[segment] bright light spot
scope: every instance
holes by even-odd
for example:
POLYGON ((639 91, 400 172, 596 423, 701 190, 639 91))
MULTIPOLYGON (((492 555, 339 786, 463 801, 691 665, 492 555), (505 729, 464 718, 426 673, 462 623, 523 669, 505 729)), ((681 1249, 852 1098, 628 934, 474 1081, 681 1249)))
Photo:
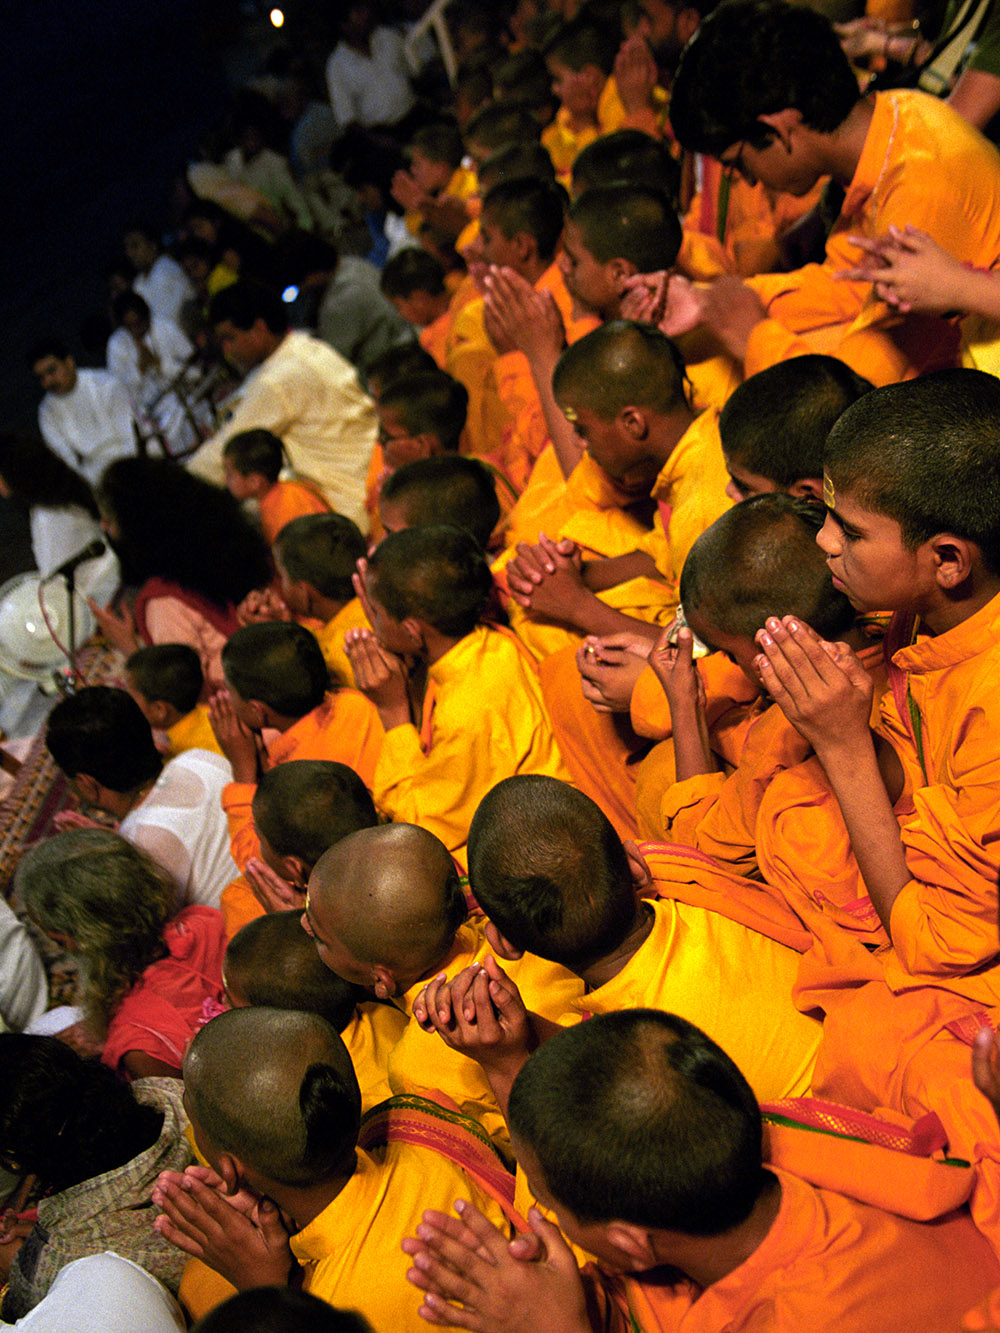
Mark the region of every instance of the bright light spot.
POLYGON ((282 10, 278 8, 275 8, 270 11, 270 21, 275 28, 279 28, 283 26, 285 20, 285 16, 282 10))
POLYGON ((287 303, 291 303, 295 301, 299 294, 299 288, 294 285, 290 285, 283 290, 282 295, 283 302, 287 303))

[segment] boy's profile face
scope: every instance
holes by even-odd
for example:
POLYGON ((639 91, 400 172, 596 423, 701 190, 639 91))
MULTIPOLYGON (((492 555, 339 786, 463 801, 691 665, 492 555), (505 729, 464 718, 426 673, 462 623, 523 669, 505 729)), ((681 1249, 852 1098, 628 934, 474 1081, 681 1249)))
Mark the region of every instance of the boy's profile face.
POLYGON ((276 553, 273 556, 276 574, 278 578, 280 596, 293 616, 305 616, 309 614, 310 608, 307 587, 302 581, 293 581, 276 553))
POLYGON ((552 82, 552 92, 571 117, 595 117, 597 109, 599 96, 604 80, 596 66, 587 66, 579 70, 573 70, 561 61, 550 59, 547 63, 552 82))
POLYGON ((660 468, 659 462, 649 454, 645 441, 632 437, 619 418, 607 422, 592 410, 566 402, 558 405, 586 446, 586 451, 593 460, 614 482, 625 502, 648 499, 660 468))
POLYGON ((224 458, 223 462, 224 480, 225 485, 230 494, 239 501, 244 501, 255 497, 260 493, 258 483, 263 474, 243 474, 238 471, 232 462, 224 458))
POLYGON ((760 677, 754 665, 754 661, 760 650, 752 639, 727 633, 707 618, 700 608, 685 605, 684 610, 688 624, 695 636, 714 651, 720 652, 739 668, 758 692, 763 693, 760 677))
POLYGON ((337 934, 337 924, 326 911, 321 896, 307 894, 305 910, 301 918, 302 927, 315 943, 318 955, 322 963, 343 980, 372 991, 374 984, 372 966, 356 959, 337 934))
POLYGON ((933 556, 928 542, 912 550, 904 545, 899 523, 888 516, 865 508, 853 499, 850 490, 836 491, 826 475, 824 481, 824 499, 827 506, 826 520, 816 539, 826 556, 835 589, 843 592, 858 611, 918 609, 922 594, 937 586, 933 556))
POLYGON ((379 643, 386 651, 399 655, 411 655, 414 651, 414 643, 412 638, 404 628, 401 622, 395 619, 378 599, 377 590, 377 579, 369 572, 366 589, 369 612, 372 628, 379 643))
POLYGON ((580 229, 572 220, 568 220, 564 229, 559 265, 568 290, 576 303, 585 312, 594 313, 606 320, 619 314, 620 295, 617 283, 609 265, 600 263, 586 246, 580 229))
POLYGON ((379 423, 378 441, 382 448, 385 461, 390 469, 395 470, 406 463, 431 456, 426 436, 416 436, 407 428, 397 407, 378 405, 377 413, 379 423))
POLYGON ((741 463, 736 455, 724 452, 724 460, 730 480, 726 488, 726 494, 735 504, 756 495, 776 492, 780 488, 771 479, 752 472, 741 463))
POLYGON ((417 185, 427 193, 433 195, 443 190, 450 180, 453 173, 451 168, 446 162, 435 162, 418 149, 412 149, 410 157, 410 173, 417 185))
POLYGON ((486 263, 502 267, 519 268, 520 260, 520 252, 515 239, 506 237, 490 211, 486 209, 480 217, 479 233, 482 256, 486 263))

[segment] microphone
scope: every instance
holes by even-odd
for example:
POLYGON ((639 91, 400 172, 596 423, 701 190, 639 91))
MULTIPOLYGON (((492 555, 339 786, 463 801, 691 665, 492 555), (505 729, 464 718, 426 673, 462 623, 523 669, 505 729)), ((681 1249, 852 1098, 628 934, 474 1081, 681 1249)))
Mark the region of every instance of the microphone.
POLYGON ((80 565, 104 553, 107 548, 104 540, 100 538, 94 538, 90 543, 68 559, 44 578, 43 583, 60 576, 69 579, 80 565))

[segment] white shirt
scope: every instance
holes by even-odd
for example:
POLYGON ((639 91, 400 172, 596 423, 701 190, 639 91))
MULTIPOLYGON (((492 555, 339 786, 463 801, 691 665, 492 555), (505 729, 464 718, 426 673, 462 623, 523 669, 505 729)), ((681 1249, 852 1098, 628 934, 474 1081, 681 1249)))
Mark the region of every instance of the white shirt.
POLYGON ((61 1269, 44 1299, 26 1315, 14 1323, 0 1322, 0 1330, 19 1330, 23 1333, 65 1333, 69 1330, 98 1330, 102 1333, 174 1333, 187 1327, 177 1302, 159 1282, 137 1264, 115 1253, 105 1252, 75 1260, 61 1269))
POLYGON ((196 296, 195 288, 180 265, 168 255, 161 254, 147 273, 137 275, 132 284, 134 290, 145 299, 152 312, 178 324, 182 305, 196 296))
POLYGON ((366 56, 340 41, 327 61, 326 80, 331 105, 341 131, 353 122, 365 127, 395 124, 412 109, 415 99, 410 83, 403 37, 391 27, 379 26, 374 29, 369 40, 371 56, 366 56))
POLYGON ((17 917, 4 898, 0 894, 0 1021, 0 1031, 5 1026, 20 1031, 44 1012, 48 1003, 48 983, 45 971, 37 951, 24 925, 17 917))
POLYGON ((290 331, 272 354, 243 381, 227 405, 232 413, 225 425, 188 460, 189 470, 216 484, 223 485, 222 450, 226 440, 238 432, 257 427, 267 428, 283 440, 293 470, 316 483, 333 509, 367 529, 368 519, 364 508, 365 480, 378 429, 373 401, 362 391, 355 368, 322 341, 303 332, 290 331))
POLYGON ((191 903, 217 908, 223 888, 240 875, 231 855, 227 820, 222 805, 222 790, 233 779, 230 765, 222 756, 206 750, 191 749, 168 761, 148 796, 123 819, 118 830, 122 837, 145 851, 172 876, 178 886, 177 910, 191 903))
POLYGON ((128 395, 118 381, 105 370, 78 369, 75 386, 66 394, 47 393, 38 408, 39 429, 48 446, 93 486, 97 484, 106 466, 117 458, 136 454, 133 412, 128 395))

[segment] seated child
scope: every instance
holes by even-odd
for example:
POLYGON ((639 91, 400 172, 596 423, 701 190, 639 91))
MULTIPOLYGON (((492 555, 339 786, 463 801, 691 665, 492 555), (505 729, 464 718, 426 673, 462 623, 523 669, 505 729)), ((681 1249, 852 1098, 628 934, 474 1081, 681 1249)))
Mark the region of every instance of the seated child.
POLYGON ((460 529, 443 525, 408 529, 388 536, 372 553, 356 583, 374 629, 350 631, 345 646, 359 687, 374 703, 386 732, 372 788, 376 805, 394 820, 417 823, 436 833, 463 865, 468 827, 478 802, 496 781, 519 771, 565 776, 565 768, 551 733, 532 663, 511 633, 479 623, 492 587, 489 568, 474 538, 460 529))
POLYGON ((373 1002, 368 991, 344 981, 320 961, 313 939, 301 928, 302 909, 270 913, 246 924, 230 941, 222 968, 226 992, 231 1008, 258 1007, 316 1013, 339 1032, 351 1057, 361 1092, 363 1114, 391 1095, 386 1070, 389 1052, 401 1036, 408 1018, 392 1005, 373 1002))
POLYGON ((261 525, 266 539, 271 545, 283 527, 293 519, 304 515, 330 512, 330 507, 319 492, 302 480, 279 480, 282 469, 288 465, 284 447, 279 437, 262 427, 237 433, 226 441, 222 453, 225 484, 230 493, 239 501, 254 500, 258 503, 261 525))
MULTIPOLYGON (((799 954, 732 918, 723 905, 718 912, 672 901, 668 870, 657 861, 656 846, 623 845, 601 810, 585 795, 548 777, 520 776, 501 782, 484 798, 473 821, 469 844, 470 888, 487 916, 486 936, 499 957, 516 963, 525 952, 561 965, 581 979, 585 988, 557 1019, 564 1026, 587 1016, 636 1006, 679 1012, 717 1032, 746 1067, 756 1094, 765 1101, 806 1094, 822 1029, 815 1019, 799 1013, 791 999, 799 954)), ((439 1015, 443 1004, 432 983, 413 1003, 416 1017, 455 1042, 455 1035, 439 1015)), ((531 1046, 508 1050, 507 1067, 526 1059, 531 1046)))
MULTIPOLYGON (((576 655, 584 694, 564 689, 553 722, 576 783, 600 804, 623 836, 664 836, 659 813, 660 797, 674 780, 669 747, 656 749, 657 758, 635 764, 653 741, 670 739, 672 723, 666 698, 649 662, 649 645, 635 637, 611 636, 588 638, 576 655), (635 824, 635 785, 640 772, 651 779, 643 784, 655 804, 642 810, 642 825, 635 824), (651 774, 656 763, 663 765, 658 779, 651 774)), ((726 492, 734 502, 761 492, 779 491, 811 500, 821 498, 823 444, 836 419, 870 386, 841 362, 822 356, 804 356, 784 362, 750 378, 737 388, 719 416, 719 431, 729 482, 726 492)), ((749 702, 759 693, 756 681, 745 694, 746 682, 727 670, 722 659, 709 658, 698 667, 710 696, 709 711, 712 728, 733 703, 749 702)), ((794 550, 804 549, 804 566, 828 587, 824 568, 807 538, 793 542, 794 550)), ((737 759, 728 749, 721 752, 730 764, 737 759)), ((776 522, 785 523, 779 508, 774 513, 776 522)), ((758 511, 758 521, 763 522, 766 510, 758 511)))
POLYGON ((728 493, 735 502, 763 492, 778 491, 822 503, 823 448, 830 430, 844 411, 874 386, 838 358, 808 353, 785 361, 754 374, 736 389, 719 415, 719 430, 730 479, 728 493))
POLYGON ((96 1037, 103 1038, 102 1061, 128 1078, 179 1074, 186 1045, 203 1020, 206 1003, 219 1004, 223 996, 221 968, 226 941, 220 912, 197 904, 174 914, 174 886, 164 871, 147 856, 113 832, 97 828, 69 830, 28 849, 18 866, 14 888, 41 929, 79 960, 83 1007, 96 1037))
POLYGON ((774 1168, 763 1155, 761 1114, 751 1089, 727 1054, 691 1024, 672 1014, 643 1009, 594 1018, 559 1034, 536 1051, 515 1081, 508 1106, 512 1133, 534 1194, 551 1205, 567 1238, 597 1256, 598 1265, 580 1274, 558 1229, 536 1213, 530 1218, 531 1235, 511 1245, 465 1205, 459 1223, 449 1216, 426 1213, 419 1240, 407 1240, 405 1249, 420 1260, 407 1276, 431 1295, 424 1312, 435 1322, 473 1322, 482 1333, 508 1333, 552 1321, 565 1330, 690 1329, 692 1333, 766 1328, 813 1329, 827 1333, 866 1333, 879 1325, 932 1329, 956 1328, 961 1315, 997 1281, 998 1264, 963 1212, 952 1212, 924 1224, 854 1200, 864 1182, 843 1177, 843 1194, 774 1168), (508 1318, 516 1288, 518 1307, 531 1311, 531 1324, 508 1318), (544 1247, 545 1263, 528 1263, 544 1247))
POLYGON ((442 455, 405 464, 386 479, 381 491, 379 515, 384 532, 391 533, 412 527, 445 524, 452 524, 469 531, 485 552, 491 545, 502 512, 497 493, 496 474, 480 460, 456 455, 442 455))
POLYGON ((366 625, 367 620, 354 592, 352 580, 357 564, 367 551, 367 542, 355 524, 344 516, 327 513, 305 516, 286 525, 274 543, 273 554, 281 598, 294 618, 321 622, 315 633, 333 681, 339 685, 354 685, 353 673, 343 648, 344 636, 348 629, 366 625))
POLYGON ((504 1225, 502 1209, 469 1175, 428 1144, 393 1139, 368 1151, 358 1146, 361 1097, 348 1052, 334 1029, 316 1014, 244 1007, 223 1014, 204 1027, 191 1047, 184 1068, 185 1092, 196 1144, 223 1182, 219 1191, 206 1182, 204 1168, 162 1174, 153 1198, 164 1211, 155 1224, 160 1234, 203 1262, 190 1263, 181 1288, 181 1297, 196 1316, 237 1289, 288 1285, 293 1264, 301 1265, 303 1289, 334 1305, 355 1308, 377 1328, 421 1333, 416 1299, 405 1281, 406 1260, 398 1247, 428 1202, 443 1208, 468 1191, 494 1223, 504 1225), (239 1187, 260 1200, 253 1217, 235 1210, 220 1229, 227 1238, 217 1250, 199 1227, 239 1187), (290 1238, 282 1225, 281 1215, 294 1220, 290 1238))
POLYGON ((383 387, 377 406, 379 425, 378 445, 369 472, 369 483, 366 502, 371 513, 377 513, 379 492, 386 476, 404 463, 445 453, 459 453, 462 444, 467 415, 469 398, 464 385, 444 372, 434 371, 395 379, 383 387))
POLYGON ((475 191, 475 174, 463 166, 464 150, 461 131, 454 121, 443 119, 423 126, 414 133, 408 147, 409 169, 395 172, 392 184, 393 197, 407 210, 406 224, 414 236, 420 237, 427 231, 433 238, 435 248, 452 246, 469 219, 468 200, 475 191))
POLYGON ((569 482, 563 495, 544 518, 552 540, 536 545, 521 543, 506 569, 506 582, 516 607, 514 624, 542 654, 576 645, 583 634, 629 631, 653 641, 676 610, 679 573, 691 544, 727 506, 725 472, 714 410, 695 415, 688 402, 684 372, 675 345, 647 325, 617 320, 593 331, 562 353, 553 378, 553 394, 596 468, 596 488, 569 482), (559 635, 537 635, 538 624, 557 626, 559 635))
POLYGON ((676 201, 680 195, 681 179, 680 165, 665 142, 637 129, 621 129, 598 137, 577 155, 572 165, 572 193, 575 198, 592 188, 619 182, 629 182, 651 186, 660 190, 670 199, 676 201))
MULTIPOLYGON (((363 986, 374 998, 390 1002, 410 1019, 414 1002, 432 976, 452 977, 485 958, 490 949, 481 918, 470 917, 455 865, 440 840, 414 825, 394 824, 363 830, 342 840, 319 860, 311 875, 303 925, 314 940, 320 961, 346 981, 363 986), (364 914, 357 911, 359 900, 367 904, 364 914)), ((391 1091, 432 1097, 441 1093, 464 1114, 478 1120, 502 1152, 510 1152, 509 1136, 490 1086, 476 1061, 446 1046, 434 1032, 410 1021, 385 1062, 391 1091)), ((532 1012, 551 1019, 561 1016, 581 990, 580 982, 564 968, 527 954, 510 968, 532 1012)))
MULTIPOLYGON (((232 776, 229 764, 218 751, 188 750, 165 763, 156 747, 149 722, 127 691, 92 685, 62 699, 51 712, 46 727, 46 747, 80 799, 118 819, 120 835, 152 856, 174 880, 177 907, 194 902, 217 908, 222 889, 235 875, 221 798, 232 776)), ((82 817, 71 813, 63 824, 79 824, 82 817)))
POLYGON ((598 111, 602 93, 613 66, 618 42, 603 29, 578 18, 560 28, 544 49, 545 60, 552 79, 552 89, 560 104, 554 122, 542 132, 541 141, 551 156, 558 178, 568 184, 574 161, 579 153, 600 134, 598 111))
POLYGON ((416 247, 407 247, 391 258, 382 271, 379 289, 401 316, 418 329, 421 348, 430 353, 439 368, 445 369, 445 339, 450 321, 449 316, 450 295, 445 285, 445 271, 439 261, 427 251, 416 247))
POLYGON ((164 731, 168 743, 167 758, 174 758, 185 750, 196 749, 220 751, 208 718, 208 706, 199 702, 205 685, 200 659, 196 651, 187 644, 157 644, 144 647, 131 654, 125 664, 124 677, 125 687, 154 731, 164 731))
MULTIPOLYGON (((261 771, 261 750, 270 767, 294 758, 334 760, 354 769, 367 786, 371 786, 383 737, 376 709, 356 690, 330 686, 328 670, 315 635, 294 622, 271 621, 244 626, 228 639, 221 659, 228 689, 212 698, 211 717, 219 743, 232 765, 233 785, 255 786, 261 771), (262 733, 267 730, 281 734, 264 744, 262 733)), ((228 803, 234 794, 230 785, 222 798, 228 803)))
POLYGON ((337 762, 318 760, 288 760, 264 772, 255 788, 234 783, 225 798, 234 858, 244 874, 223 891, 221 906, 231 938, 242 925, 266 911, 303 908, 308 877, 319 856, 342 838, 362 828, 374 827, 379 819, 368 790, 353 769, 337 762))
POLYGON ((35 1225, 3 1270, 4 1289, 1 1316, 10 1328, 44 1298, 61 1269, 77 1259, 107 1250, 131 1260, 176 1292, 184 1260, 153 1229, 150 1190, 162 1170, 183 1171, 193 1158, 183 1130, 188 1122, 181 1103, 182 1085, 173 1081, 144 1079, 129 1088, 98 1063, 83 1059, 56 1038, 0 1033, 0 1157, 24 1176, 35 1176, 40 1194, 35 1225))

